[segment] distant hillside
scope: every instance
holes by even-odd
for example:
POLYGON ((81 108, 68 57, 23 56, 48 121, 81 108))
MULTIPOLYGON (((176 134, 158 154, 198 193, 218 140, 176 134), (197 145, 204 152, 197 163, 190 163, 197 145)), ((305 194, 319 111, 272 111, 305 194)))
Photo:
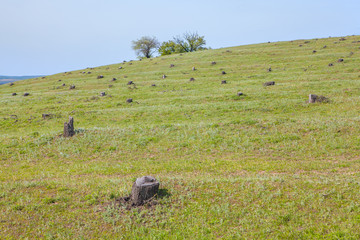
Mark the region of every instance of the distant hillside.
POLYGON ((12 82, 21 80, 34 78, 39 77, 41 77, 41 75, 35 76, 6 76, 0 75, 0 85, 3 84, 9 83, 12 82))

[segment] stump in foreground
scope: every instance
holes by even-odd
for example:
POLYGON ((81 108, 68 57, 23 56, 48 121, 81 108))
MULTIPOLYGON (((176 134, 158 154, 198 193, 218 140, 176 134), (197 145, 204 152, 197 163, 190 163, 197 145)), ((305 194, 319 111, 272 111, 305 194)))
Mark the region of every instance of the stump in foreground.
POLYGON ((71 137, 76 134, 75 133, 73 124, 74 120, 73 117, 70 116, 69 118, 69 122, 65 122, 64 125, 64 137, 71 137))
POLYGON ((142 205, 148 200, 152 198, 158 193, 160 183, 153 177, 151 176, 143 176, 145 177, 138 178, 134 183, 132 188, 131 199, 132 204, 138 206, 142 205))

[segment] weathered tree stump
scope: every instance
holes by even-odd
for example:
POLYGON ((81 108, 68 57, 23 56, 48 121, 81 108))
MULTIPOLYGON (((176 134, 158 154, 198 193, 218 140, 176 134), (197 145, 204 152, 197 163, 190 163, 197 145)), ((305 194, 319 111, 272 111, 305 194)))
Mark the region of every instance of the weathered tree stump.
POLYGON ((120 66, 119 69, 122 69, 124 67, 120 66))
POLYGON ((318 51, 314 50, 313 49, 313 53, 316 53, 318 51))
POLYGON ((272 71, 271 67, 266 70, 269 72, 271 72, 272 71))
POLYGON ((227 73, 224 71, 222 71, 223 76, 225 74, 227 73))
POLYGON ((13 86, 15 84, 12 82, 8 85, 13 86))
POLYGON ((65 122, 64 125, 64 137, 73 137, 71 136, 75 135, 74 127, 73 123, 74 121, 73 117, 70 116, 69 118, 69 122, 65 122))
POLYGON ((105 78, 104 77, 103 75, 99 75, 98 77, 97 75, 97 79, 105 78))
POLYGON ((150 85, 153 87, 154 87, 157 85, 155 84, 150 85))
POLYGON ((43 119, 52 118, 53 114, 42 114, 42 117, 43 119))
POLYGON ((16 96, 18 94, 16 93, 12 93, 12 96, 16 96))
POLYGON ((29 96, 30 94, 26 92, 26 93, 23 94, 23 96, 29 96))
POLYGON ((75 89, 75 85, 70 85, 69 89, 75 89))
POLYGON ((194 78, 190 78, 189 82, 190 81, 195 81, 195 79, 194 78))
POLYGON ((275 82, 274 81, 271 81, 263 83, 263 86, 268 86, 275 85, 275 82))
POLYGON ((128 103, 132 103, 134 101, 132 100, 134 99, 130 98, 125 101, 128 103))
POLYGON ((237 95, 238 96, 242 96, 244 94, 242 92, 238 92, 237 95))
POLYGON ((327 45, 324 45, 323 48, 327 48, 327 45))
POLYGON ((197 69, 194 67, 192 67, 192 70, 195 71, 197 69))
POLYGON ((210 64, 215 65, 217 63, 214 61, 210 64))
POLYGON ((309 94, 309 103, 315 103, 317 98, 318 98, 318 96, 314 94, 309 94))
POLYGON ((101 92, 100 95, 101 96, 105 96, 107 94, 105 92, 101 92))
POLYGON ((326 97, 321 95, 309 94, 309 99, 308 103, 324 102, 329 102, 329 99, 326 97))
POLYGON ((145 177, 138 178, 134 183, 132 187, 131 200, 132 204, 137 206, 142 205, 148 200, 154 197, 158 192, 160 183, 153 177, 151 176, 143 176, 145 177))
POLYGON ((333 66, 333 63, 329 63, 328 65, 329 67, 333 66))
POLYGON ((63 82, 62 86, 66 86, 65 82, 64 84, 63 82))
POLYGON ((170 68, 175 67, 175 65, 174 64, 170 64, 170 68))
POLYGON ((165 74, 161 77, 164 79, 167 77, 165 74))
POLYGON ((112 81, 116 81, 117 79, 116 78, 112 78, 112 81))
POLYGON ((222 80, 221 83, 222 84, 227 84, 227 81, 226 80, 222 80))
POLYGON ((134 84, 133 81, 129 81, 127 84, 127 85, 131 85, 134 84))
POLYGON ((339 58, 337 62, 343 62, 345 60, 341 58, 340 59, 339 58))

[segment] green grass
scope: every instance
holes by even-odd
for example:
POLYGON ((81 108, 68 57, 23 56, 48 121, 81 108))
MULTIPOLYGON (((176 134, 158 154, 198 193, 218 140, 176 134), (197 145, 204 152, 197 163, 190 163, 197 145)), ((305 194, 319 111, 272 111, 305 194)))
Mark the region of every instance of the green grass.
POLYGON ((16 82, 0 86, 0 239, 114 239, 343 239, 360 239, 360 193, 360 116, 360 36, 347 36, 345 42, 335 38, 304 40, 258 44, 161 57, 98 67, 16 82), (113 199, 129 195, 133 180, 144 175, 152 175, 160 181, 162 191, 166 193, 155 207, 128 210, 112 206, 113 199), (65 122, 69 116, 74 117, 77 135, 67 139, 60 136, 65 122), (306 104, 309 94, 324 95, 330 99, 329 103, 306 104), (275 86, 263 87, 263 82, 276 81, 275 86), (53 114, 52 118, 42 119, 43 112, 53 114), (126 104, 126 98, 133 98, 134 103, 126 104), (129 80, 134 81, 135 86, 126 85, 129 80), (72 90, 68 88, 72 83, 77 87, 72 90), (245 96, 236 96, 240 90, 245 96), (30 97, 21 96, 29 91, 30 97), (99 97, 104 90, 107 96, 99 97), (343 57, 344 62, 336 62, 343 57))

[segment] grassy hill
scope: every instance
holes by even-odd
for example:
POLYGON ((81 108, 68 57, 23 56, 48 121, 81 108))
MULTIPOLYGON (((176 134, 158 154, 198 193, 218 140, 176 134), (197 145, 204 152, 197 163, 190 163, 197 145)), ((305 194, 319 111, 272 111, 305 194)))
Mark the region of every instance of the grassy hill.
POLYGON ((98 67, 16 82, 13 86, 0 85, 0 167, 0 238, 93 239, 97 238, 138 239, 241 239, 287 239, 356 239, 360 238, 360 172, 360 116, 360 36, 258 44, 161 57, 98 67), (160 181, 162 190, 157 205, 128 209, 111 205, 115 199, 129 194, 133 181, 144 175, 152 175, 160 181), (63 125, 70 115, 74 117, 77 134, 71 138, 61 137, 63 125), (306 104, 309 94, 323 95, 331 100, 327 103, 306 104), (275 80, 275 86, 264 87, 262 83, 275 80), (41 114, 53 114, 44 120, 41 114), (99 92, 105 92, 106 96, 101 97, 99 92), (133 103, 125 102, 132 97, 133 103), (130 80, 136 84, 127 85, 130 80))

